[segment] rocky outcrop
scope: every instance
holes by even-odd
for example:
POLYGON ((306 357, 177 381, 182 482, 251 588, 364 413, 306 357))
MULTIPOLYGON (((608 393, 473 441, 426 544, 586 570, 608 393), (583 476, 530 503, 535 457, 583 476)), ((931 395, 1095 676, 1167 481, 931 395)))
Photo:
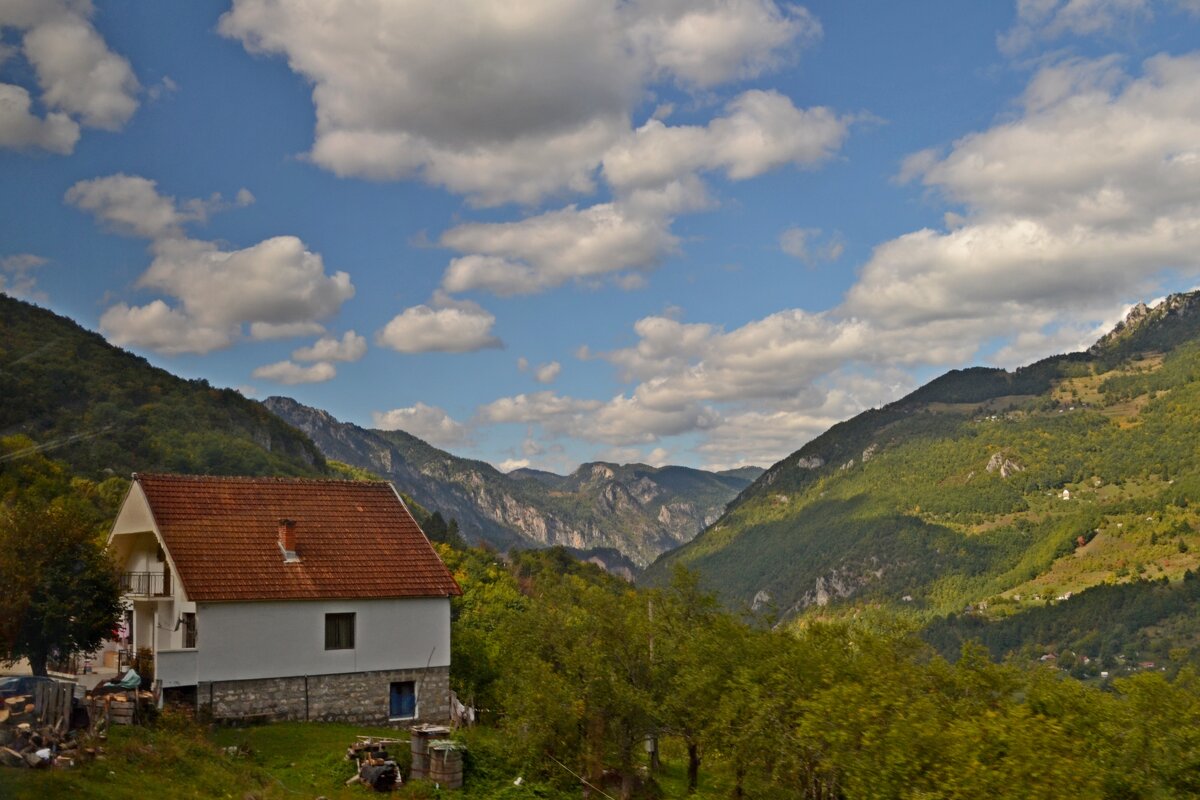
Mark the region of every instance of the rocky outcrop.
POLYGON ((1011 459, 1006 457, 1003 453, 997 452, 990 457, 985 469, 989 473, 999 472, 1002 478, 1007 478, 1016 473, 1024 470, 1024 467, 1011 459))
MULTIPOLYGON (((812 589, 804 593, 790 611, 795 612, 812 606, 823 607, 834 601, 850 597, 872 582, 883 576, 884 569, 873 565, 859 569, 846 566, 833 569, 827 575, 818 576, 812 589)), ((871 562, 876 561, 872 557, 871 562)))
POLYGON ((1110 332, 1102 337, 1087 351, 1094 355, 1101 355, 1114 346, 1165 320, 1170 317, 1190 317, 1200 312, 1200 292, 1190 292, 1171 295, 1159 303, 1152 307, 1140 302, 1131 309, 1123 320, 1119 321, 1110 332))

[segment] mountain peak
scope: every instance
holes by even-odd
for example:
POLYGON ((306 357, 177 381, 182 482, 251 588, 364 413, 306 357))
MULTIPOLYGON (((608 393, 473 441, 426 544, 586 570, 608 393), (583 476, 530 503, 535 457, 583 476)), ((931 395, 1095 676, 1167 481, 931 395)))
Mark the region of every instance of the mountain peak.
POLYGON ((1153 335, 1153 329, 1160 327, 1169 320, 1195 316, 1200 309, 1200 291, 1172 294, 1152 307, 1140 302, 1131 309, 1123 320, 1119 322, 1087 351, 1094 355, 1102 355, 1124 344, 1138 345, 1137 339, 1145 339, 1145 347, 1161 347, 1164 342, 1159 341, 1172 336, 1153 335))

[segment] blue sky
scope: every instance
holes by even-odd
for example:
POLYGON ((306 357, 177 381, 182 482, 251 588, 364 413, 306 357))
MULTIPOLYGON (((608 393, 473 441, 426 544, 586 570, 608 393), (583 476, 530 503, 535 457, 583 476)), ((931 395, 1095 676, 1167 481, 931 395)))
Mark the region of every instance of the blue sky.
POLYGON ((484 0, 234 0, 173 3, 0 0, 0 289, 62 312, 169 370, 262 397, 284 393, 360 425, 401 428, 461 455, 561 471, 595 458, 715 467, 773 463, 836 421, 895 398, 945 369, 980 363, 1013 366, 1088 344, 1131 304, 1195 286, 1200 262, 1200 4, 1194 0, 1064 0, 778 3, 773 0, 529 0, 516 5, 484 0))

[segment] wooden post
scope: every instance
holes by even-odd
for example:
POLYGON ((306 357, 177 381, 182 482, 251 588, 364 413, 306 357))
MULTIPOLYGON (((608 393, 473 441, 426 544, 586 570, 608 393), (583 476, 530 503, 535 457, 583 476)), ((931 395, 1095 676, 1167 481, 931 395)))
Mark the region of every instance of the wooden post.
POLYGON ((34 685, 34 713, 39 722, 43 721, 43 715, 45 708, 46 684, 40 682, 34 685))

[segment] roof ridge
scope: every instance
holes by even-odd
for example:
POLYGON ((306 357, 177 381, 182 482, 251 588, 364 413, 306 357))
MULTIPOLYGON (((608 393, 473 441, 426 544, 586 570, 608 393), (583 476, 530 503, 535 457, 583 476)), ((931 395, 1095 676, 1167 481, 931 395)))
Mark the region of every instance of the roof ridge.
POLYGON ((390 486, 392 482, 384 480, 366 480, 335 478, 319 478, 275 476, 196 475, 172 473, 133 472, 132 478, 135 482, 145 478, 155 480, 162 479, 195 482, 257 483, 288 484, 312 484, 366 486, 390 486))

